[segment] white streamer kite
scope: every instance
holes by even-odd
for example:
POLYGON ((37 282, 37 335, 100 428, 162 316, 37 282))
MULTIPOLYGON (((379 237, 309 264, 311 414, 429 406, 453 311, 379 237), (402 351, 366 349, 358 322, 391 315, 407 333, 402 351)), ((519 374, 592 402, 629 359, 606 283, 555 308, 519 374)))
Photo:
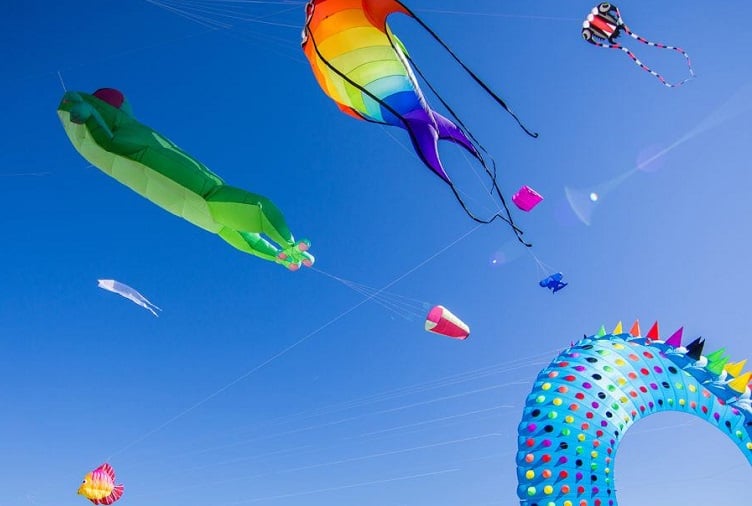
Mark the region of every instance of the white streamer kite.
POLYGON ((133 288, 123 283, 110 279, 98 279, 98 287, 117 294, 150 311, 155 317, 160 316, 153 310, 155 309, 161 311, 161 308, 155 305, 133 288))

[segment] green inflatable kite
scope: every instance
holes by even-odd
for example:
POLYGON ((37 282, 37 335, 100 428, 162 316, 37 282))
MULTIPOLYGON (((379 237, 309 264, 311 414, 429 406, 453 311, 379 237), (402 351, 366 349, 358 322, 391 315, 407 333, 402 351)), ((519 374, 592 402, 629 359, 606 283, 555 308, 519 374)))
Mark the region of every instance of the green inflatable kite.
POLYGON ((105 87, 91 94, 80 92, 66 92, 58 108, 58 114, 68 137, 78 152, 94 166, 159 206, 199 227, 218 235, 237 249, 283 265, 294 271, 302 265, 313 266, 314 257, 307 251, 311 243, 306 240, 296 242, 279 209, 267 198, 224 184, 223 180, 201 163, 191 157, 170 141, 134 118, 129 104, 121 91, 105 87))

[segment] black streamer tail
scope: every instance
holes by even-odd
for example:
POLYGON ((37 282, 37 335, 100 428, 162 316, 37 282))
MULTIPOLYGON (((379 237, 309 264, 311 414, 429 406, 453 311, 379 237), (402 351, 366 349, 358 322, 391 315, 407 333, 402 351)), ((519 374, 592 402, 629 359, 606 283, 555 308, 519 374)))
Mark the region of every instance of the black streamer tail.
POLYGON ((425 22, 406 6, 400 2, 402 6, 415 21, 435 39, 467 73, 483 90, 487 93, 509 114, 513 117, 521 128, 530 136, 534 138, 538 137, 539 133, 529 130, 521 121, 517 115, 513 112, 502 98, 495 92, 471 69, 465 64, 447 44, 443 39, 436 34, 425 22))
MULTIPOLYGON (((518 240, 527 247, 533 246, 522 239, 523 231, 514 224, 512 217, 505 199, 496 182, 496 170, 495 161, 493 164, 493 173, 488 167, 480 152, 477 157, 483 167, 485 172, 491 177, 494 188, 500 199, 505 210, 506 217, 498 213, 488 219, 481 219, 471 212, 453 184, 449 184, 455 196, 463 209, 470 218, 479 223, 486 224, 492 223, 496 219, 501 219, 511 226, 518 240)), ((354 81, 337 68, 322 55, 314 38, 307 26, 306 31, 317 55, 322 61, 329 68, 348 83, 358 89, 384 107, 396 117, 400 119, 408 130, 406 121, 395 109, 365 88, 354 81)), ((436 94, 438 98, 463 129, 467 130, 457 116, 440 95, 436 94)), ((434 93, 436 93, 434 89, 427 80, 426 82, 434 93)), ((467 132, 471 139, 476 140, 467 132)), ((390 41, 394 48, 394 41, 390 41)))
POLYGON ((498 218, 508 223, 513 229, 518 240, 527 247, 531 247, 533 245, 523 240, 521 236, 524 232, 517 227, 512 217, 505 198, 497 182, 497 170, 496 163, 487 150, 477 139, 466 126, 454 110, 438 92, 411 58, 407 55, 405 56, 421 78, 449 113, 466 136, 474 142, 479 151, 476 156, 484 170, 491 180, 493 187, 492 193, 495 192, 499 198, 505 211, 506 217, 498 213, 488 220, 484 221, 478 218, 469 210, 453 185, 452 189, 459 202, 467 214, 476 221, 482 223, 489 223, 498 218), (486 154, 491 161, 492 169, 489 168, 487 163, 482 154, 481 151, 486 154))
MULTIPOLYGON (((489 224, 498 219, 502 220, 511 226, 519 242, 528 247, 532 247, 532 244, 525 241, 522 237, 523 231, 516 226, 511 220, 511 216, 508 218, 499 213, 495 214, 491 218, 485 219, 477 217, 467 206, 459 193, 453 184, 449 184, 457 200, 463 209, 470 218, 478 223, 485 224, 489 224)), ((502 202, 506 211, 506 214, 509 215, 509 210, 502 197, 502 202)))

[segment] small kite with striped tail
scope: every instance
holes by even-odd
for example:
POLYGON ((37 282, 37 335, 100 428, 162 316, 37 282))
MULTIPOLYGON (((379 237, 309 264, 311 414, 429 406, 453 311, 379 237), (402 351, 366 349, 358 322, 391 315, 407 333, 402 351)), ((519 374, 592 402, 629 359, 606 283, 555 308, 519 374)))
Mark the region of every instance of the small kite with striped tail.
POLYGON ((606 48, 622 50, 641 68, 655 77, 667 87, 677 87, 694 78, 695 74, 689 55, 681 48, 647 40, 633 32, 624 22, 618 7, 608 2, 602 2, 591 10, 583 23, 582 34, 584 40, 594 45, 606 48), (616 41, 623 31, 634 39, 646 45, 664 49, 674 50, 685 57, 690 76, 677 83, 670 83, 661 75, 640 61, 633 52, 616 41))

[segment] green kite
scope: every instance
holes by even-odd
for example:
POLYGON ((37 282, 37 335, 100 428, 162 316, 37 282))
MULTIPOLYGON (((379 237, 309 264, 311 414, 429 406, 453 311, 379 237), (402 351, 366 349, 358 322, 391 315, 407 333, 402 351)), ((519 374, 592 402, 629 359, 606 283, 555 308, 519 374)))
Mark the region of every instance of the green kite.
POLYGON ((311 243, 307 240, 295 241, 280 210, 266 197, 227 185, 204 165, 187 154, 169 140, 134 118, 129 104, 121 92, 111 88, 102 88, 91 94, 80 92, 66 92, 57 111, 67 135, 78 152, 94 166, 159 206, 199 227, 216 234, 239 250, 285 266, 291 270, 298 270, 301 265, 312 266, 315 258, 307 251, 311 243))

